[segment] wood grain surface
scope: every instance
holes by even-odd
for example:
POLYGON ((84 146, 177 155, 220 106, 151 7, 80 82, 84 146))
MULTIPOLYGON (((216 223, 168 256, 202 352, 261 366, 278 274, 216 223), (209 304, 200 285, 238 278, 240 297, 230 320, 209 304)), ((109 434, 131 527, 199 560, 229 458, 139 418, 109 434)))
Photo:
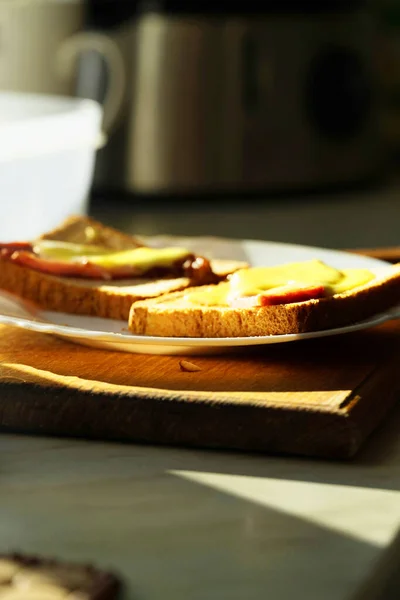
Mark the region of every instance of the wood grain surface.
POLYGON ((80 346, 48 335, 33 333, 9 327, 0 326, 0 429, 6 431, 201 447, 306 455, 328 458, 349 458, 355 454, 371 432, 382 420, 400 396, 400 322, 392 322, 369 330, 346 335, 243 350, 233 354, 199 357, 156 356, 113 352, 80 346))
POLYGON ((269 346, 233 355, 190 358, 117 353, 83 347, 48 336, 5 327, 0 330, 0 426, 1 430, 109 439, 311 455, 329 457, 351 457, 396 400, 400 386, 398 371, 400 348, 399 324, 392 324, 345 336, 269 346), (182 370, 182 360, 188 360, 200 370, 194 371, 182 370))
POLYGON ((374 258, 387 261, 387 262, 396 263, 400 262, 400 247, 380 247, 382 248, 366 249, 362 249, 350 250, 352 252, 365 255, 374 258))

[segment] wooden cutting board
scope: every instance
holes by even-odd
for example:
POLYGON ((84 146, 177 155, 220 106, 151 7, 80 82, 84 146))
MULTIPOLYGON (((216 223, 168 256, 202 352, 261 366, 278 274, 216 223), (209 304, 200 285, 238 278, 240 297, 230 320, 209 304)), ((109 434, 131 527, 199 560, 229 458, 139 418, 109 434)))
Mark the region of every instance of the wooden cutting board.
POLYGON ((189 358, 118 353, 84 347, 49 336, 0 326, 0 430, 4 431, 204 447, 305 455, 329 458, 351 458, 400 397, 400 322, 392 322, 370 330, 346 335, 257 348, 227 355, 189 358), (195 365, 199 370, 187 370, 186 360, 195 365))

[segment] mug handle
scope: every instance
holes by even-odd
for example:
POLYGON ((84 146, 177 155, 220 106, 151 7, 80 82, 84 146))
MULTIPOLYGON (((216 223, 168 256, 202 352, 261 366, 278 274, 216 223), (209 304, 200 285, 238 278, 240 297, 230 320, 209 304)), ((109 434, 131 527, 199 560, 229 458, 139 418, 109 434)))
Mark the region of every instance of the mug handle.
POLYGON ((99 53, 105 60, 108 68, 109 80, 103 107, 104 114, 103 121, 103 132, 109 134, 115 127, 119 119, 126 89, 126 76, 123 58, 117 45, 107 36, 103 34, 95 32, 81 32, 72 36, 63 42, 56 54, 56 66, 59 73, 63 78, 72 78, 75 71, 76 62, 80 54, 86 51, 94 51, 99 53))

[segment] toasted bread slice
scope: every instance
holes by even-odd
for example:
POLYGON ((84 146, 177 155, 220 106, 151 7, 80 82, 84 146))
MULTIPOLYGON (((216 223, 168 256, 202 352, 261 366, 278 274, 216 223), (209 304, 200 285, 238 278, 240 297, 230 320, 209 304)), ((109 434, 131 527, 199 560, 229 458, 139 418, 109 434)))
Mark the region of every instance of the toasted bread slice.
MULTIPOLYGON (((186 277, 154 279, 126 279, 109 281, 55 276, 37 271, 0 258, 0 288, 32 301, 44 309, 74 314, 89 315, 127 321, 132 303, 139 300, 158 297, 162 294, 184 289, 193 285, 193 281, 186 277)), ((141 245, 139 240, 87 217, 73 217, 68 219, 56 229, 42 236, 41 239, 62 241, 101 246, 117 250, 134 248, 141 245)), ((241 262, 216 260, 210 262, 214 273, 222 279, 247 264, 241 262)))
MULTIPOLYGON (((222 306, 194 305, 185 296, 193 290, 187 290, 169 294, 159 298, 135 303, 131 309, 129 319, 129 329, 134 334, 153 336, 180 337, 205 337, 212 338, 258 336, 302 333, 340 327, 361 321, 395 306, 400 303, 400 264, 386 267, 369 283, 346 292, 323 298, 294 303, 246 308, 233 308, 222 306)), ((208 286, 204 286, 200 289, 207 290, 208 286)))
POLYGON ((56 228, 40 236, 40 239, 67 242, 81 244, 102 246, 116 251, 134 248, 141 245, 140 240, 116 229, 105 225, 89 217, 75 215, 68 218, 64 221, 56 228))

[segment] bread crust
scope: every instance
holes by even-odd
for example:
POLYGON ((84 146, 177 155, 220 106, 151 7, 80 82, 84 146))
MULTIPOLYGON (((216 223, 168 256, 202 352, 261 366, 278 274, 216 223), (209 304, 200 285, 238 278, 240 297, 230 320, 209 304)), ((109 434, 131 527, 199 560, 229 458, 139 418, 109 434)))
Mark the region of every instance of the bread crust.
POLYGON ((135 303, 131 308, 129 319, 129 329, 134 334, 153 336, 178 337, 207 337, 211 338, 230 337, 244 337, 303 333, 341 327, 361 321, 386 310, 400 303, 400 264, 392 267, 388 266, 388 273, 363 286, 348 292, 317 300, 271 306, 239 309, 226 307, 188 306, 182 302, 185 294, 191 290, 169 294, 161 298, 135 303))
POLYGON ((139 239, 130 235, 108 226, 104 225, 96 220, 86 216, 78 216, 74 215, 64 220, 59 226, 48 232, 47 232, 38 239, 70 242, 80 244, 103 246, 117 251, 134 248, 142 245, 139 239))

